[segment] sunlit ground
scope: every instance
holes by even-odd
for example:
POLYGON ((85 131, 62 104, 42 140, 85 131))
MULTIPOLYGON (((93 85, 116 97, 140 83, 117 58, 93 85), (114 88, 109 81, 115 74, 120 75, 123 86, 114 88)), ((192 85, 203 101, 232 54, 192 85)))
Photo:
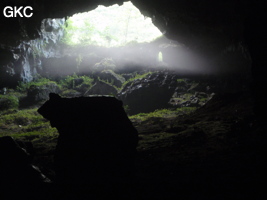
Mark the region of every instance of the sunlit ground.
POLYGON ((159 29, 153 25, 151 18, 146 17, 142 15, 140 11, 130 2, 124 2, 123 6, 116 5, 118 4, 108 7, 103 6, 99 6, 94 10, 89 12, 81 13, 76 14, 68 18, 66 28, 66 32, 64 40, 66 44, 73 45, 93 45, 109 47, 122 46, 131 43, 137 43, 150 42, 162 35, 159 29))

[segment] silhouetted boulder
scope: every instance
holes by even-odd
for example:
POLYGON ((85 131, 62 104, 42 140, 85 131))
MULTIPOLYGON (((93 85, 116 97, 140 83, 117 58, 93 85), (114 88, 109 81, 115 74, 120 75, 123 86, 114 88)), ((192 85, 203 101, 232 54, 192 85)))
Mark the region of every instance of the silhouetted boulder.
MULTIPOLYGON (((35 196, 39 192, 41 193, 37 195, 42 195, 41 192, 45 191, 46 185, 51 182, 39 169, 38 167, 31 164, 32 158, 25 148, 23 148, 19 145, 27 146, 22 142, 16 142, 12 137, 8 136, 3 136, 5 137, 0 137, 0 186, 1 190, 0 197, 5 199, 13 199, 18 196, 23 194, 24 198, 35 196)), ((42 197, 37 199, 43 199, 42 197)))
POLYGON ((41 106, 38 111, 42 116, 50 121, 52 127, 57 127, 59 134, 58 143, 56 149, 55 158, 56 176, 59 184, 76 185, 100 185, 111 188, 115 185, 122 185, 130 180, 134 173, 134 166, 136 150, 138 139, 137 132, 128 118, 122 106, 122 102, 113 97, 87 97, 63 98, 56 94, 50 93, 50 99, 41 106))

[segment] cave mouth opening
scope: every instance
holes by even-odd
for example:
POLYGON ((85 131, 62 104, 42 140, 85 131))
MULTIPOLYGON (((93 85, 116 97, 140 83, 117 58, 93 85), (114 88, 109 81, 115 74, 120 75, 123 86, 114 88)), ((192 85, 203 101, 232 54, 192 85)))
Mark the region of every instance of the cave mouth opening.
POLYGON ((141 13, 130 1, 122 3, 124 4, 120 6, 117 4, 107 7, 100 5, 94 10, 88 12, 80 13, 75 14, 67 19, 65 25, 65 33, 63 38, 63 42, 68 45, 73 46, 79 45, 86 46, 93 46, 112 47, 125 46, 130 44, 134 44, 150 42, 162 36, 161 31, 152 23, 152 19, 141 14, 141 13))

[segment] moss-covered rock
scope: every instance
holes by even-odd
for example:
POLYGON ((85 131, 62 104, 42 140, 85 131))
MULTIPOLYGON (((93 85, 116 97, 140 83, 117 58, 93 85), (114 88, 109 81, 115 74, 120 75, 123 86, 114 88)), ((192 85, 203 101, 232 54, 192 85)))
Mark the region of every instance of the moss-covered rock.
POLYGON ((118 74, 117 74, 112 70, 104 70, 99 74, 99 78, 102 80, 104 80, 119 88, 120 88, 125 81, 125 78, 118 74))
POLYGON ((139 75, 125 82, 123 89, 120 92, 118 96, 123 101, 125 105, 128 105, 130 109, 129 114, 132 115, 142 112, 146 113, 147 112, 152 112, 157 109, 169 108, 168 102, 175 89, 176 85, 176 76, 168 72, 155 72, 153 73, 146 73, 142 75, 139 75))
POLYGON ((0 111, 2 111, 8 109, 17 109, 19 105, 19 100, 16 96, 12 95, 0 95, 0 111))
POLYGON ((29 101, 36 102, 43 100, 47 100, 49 97, 49 93, 58 93, 60 91, 59 87, 56 83, 50 82, 52 83, 45 83, 47 84, 36 86, 38 85, 33 85, 28 89, 27 93, 27 97, 29 101))

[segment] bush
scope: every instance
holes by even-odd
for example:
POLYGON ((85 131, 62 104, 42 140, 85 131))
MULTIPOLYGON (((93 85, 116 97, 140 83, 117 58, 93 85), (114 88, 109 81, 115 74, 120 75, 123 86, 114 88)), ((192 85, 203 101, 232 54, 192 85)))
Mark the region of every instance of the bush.
POLYGON ((21 92, 25 92, 28 91, 29 88, 34 87, 39 87, 45 85, 51 84, 52 83, 57 84, 57 83, 46 78, 45 78, 39 77, 41 78, 38 78, 35 80, 31 82, 26 83, 24 82, 19 82, 17 88, 16 87, 17 91, 21 92))
POLYGON ((9 109, 17 109, 19 105, 19 101, 17 97, 12 95, 0 95, 0 111, 1 111, 9 109))
POLYGON ((91 87, 93 82, 93 79, 87 76, 79 76, 75 74, 71 76, 68 76, 64 79, 59 82, 59 83, 62 88, 69 89, 78 89, 82 87, 84 85, 88 85, 88 87, 91 87))

